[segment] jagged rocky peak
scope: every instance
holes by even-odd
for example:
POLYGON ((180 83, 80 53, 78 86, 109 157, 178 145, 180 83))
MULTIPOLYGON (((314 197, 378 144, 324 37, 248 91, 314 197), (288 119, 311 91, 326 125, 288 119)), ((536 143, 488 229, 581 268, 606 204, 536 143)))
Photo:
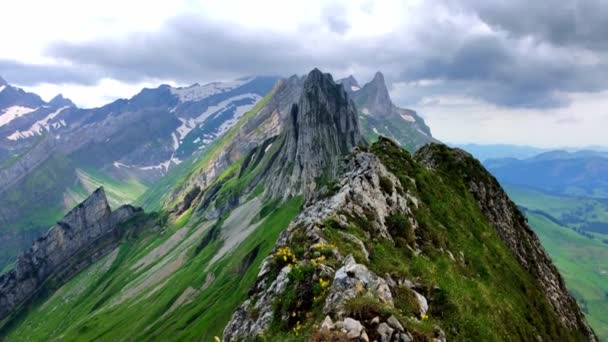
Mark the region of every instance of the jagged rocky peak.
POLYGON ((48 103, 52 106, 66 106, 75 107, 75 105, 70 99, 66 98, 61 94, 58 94, 48 103))
POLYGON ((322 73, 319 69, 314 69, 308 75, 304 83, 302 93, 297 104, 293 104, 285 125, 282 146, 274 163, 273 170, 269 173, 272 180, 269 185, 273 195, 286 198, 298 194, 308 195, 328 182, 336 176, 340 158, 350 152, 354 147, 363 142, 360 133, 357 112, 353 103, 349 98, 342 85, 335 83, 331 75, 322 73))
POLYGON ((349 75, 349 76, 345 78, 338 81, 338 83, 341 83, 349 94, 359 90, 361 88, 358 82, 354 77, 353 75, 349 75))
POLYGON ((378 71, 372 80, 363 86, 356 99, 357 103, 362 111, 366 114, 373 113, 377 115, 387 115, 392 113, 394 106, 392 102, 385 82, 384 75, 378 71))
POLYGON ((0 277, 0 321, 6 318, 29 300, 33 299, 39 290, 52 278, 60 282, 70 278, 80 270, 109 252, 115 247, 121 235, 119 225, 127 221, 143 210, 126 204, 112 212, 103 188, 99 188, 84 201, 71 210, 68 214, 49 230, 47 234, 37 239, 30 248, 18 258, 14 269, 0 277))

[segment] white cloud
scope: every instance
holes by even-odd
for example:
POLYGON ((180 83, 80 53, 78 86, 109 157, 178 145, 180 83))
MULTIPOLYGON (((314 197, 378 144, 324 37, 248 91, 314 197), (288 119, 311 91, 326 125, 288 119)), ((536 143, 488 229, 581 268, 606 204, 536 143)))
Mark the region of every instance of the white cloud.
POLYGON ((422 103, 417 108, 431 127, 433 135, 439 139, 447 142, 462 143, 472 142, 481 143, 499 143, 529 145, 544 147, 582 147, 596 145, 608 145, 605 130, 608 124, 608 91, 594 94, 579 94, 563 95, 572 97, 572 101, 569 106, 563 108, 542 110, 534 109, 515 109, 503 108, 476 100, 468 98, 452 97, 438 98, 433 102, 422 103))

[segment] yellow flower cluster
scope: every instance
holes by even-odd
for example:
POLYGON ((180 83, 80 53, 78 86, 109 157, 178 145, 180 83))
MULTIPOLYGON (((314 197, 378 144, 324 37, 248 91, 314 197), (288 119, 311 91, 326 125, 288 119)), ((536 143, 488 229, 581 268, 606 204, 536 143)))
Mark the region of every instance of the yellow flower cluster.
POLYGON ((295 256, 289 247, 282 247, 277 250, 277 251, 274 256, 274 259, 277 264, 285 265, 289 264, 293 264, 297 261, 295 256))
POLYGON ((428 320, 429 318, 427 314, 424 314, 421 316, 422 320, 428 320))
POLYGON ((316 251, 331 250, 337 248, 335 244, 331 243, 329 244, 324 242, 320 242, 313 245, 312 244, 312 249, 316 251))
POLYGON ((319 278, 319 283, 322 289, 324 290, 330 286, 330 281, 328 280, 324 280, 323 278, 319 278))
POLYGON ((318 264, 324 264, 326 260, 326 257, 323 255, 320 256, 316 258, 311 259, 311 263, 314 267, 315 266, 318 264))
POLYGON ((292 329, 294 333, 296 336, 300 335, 300 334, 302 330, 302 326, 300 321, 297 321, 295 326, 292 329))

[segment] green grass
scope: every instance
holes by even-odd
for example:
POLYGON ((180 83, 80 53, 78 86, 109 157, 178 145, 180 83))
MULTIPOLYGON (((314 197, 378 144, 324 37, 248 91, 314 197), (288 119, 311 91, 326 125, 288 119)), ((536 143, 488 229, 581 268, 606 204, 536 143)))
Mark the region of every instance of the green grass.
POLYGON ((247 239, 231 253, 226 255, 205 272, 206 265, 221 246, 221 240, 213 241, 196 254, 196 243, 187 248, 187 259, 182 266, 172 274, 159 290, 153 291, 156 286, 149 287, 141 294, 114 307, 110 304, 116 299, 121 290, 137 282, 139 277, 174 254, 179 253, 187 246, 178 245, 155 263, 141 270, 134 271, 130 268, 151 250, 164 242, 186 221, 184 226, 195 231, 199 220, 188 215, 179 222, 167 227, 164 234, 150 230, 135 236, 128 236, 122 243, 117 257, 105 271, 102 267, 109 257, 93 265, 68 282, 53 297, 40 301, 29 313, 6 337, 8 341, 17 340, 45 341, 56 338, 71 340, 203 340, 208 341, 222 334, 222 330, 236 308, 246 298, 248 290, 255 280, 261 262, 274 246, 279 234, 299 212, 302 204, 301 198, 295 198, 277 207, 247 239), (215 279, 206 289, 201 290, 192 303, 180 307, 167 316, 162 317, 187 287, 202 289, 209 274, 213 274, 215 279), (254 248, 257 253, 250 266, 245 269, 239 269, 243 260, 254 248))
POLYGON ((592 221, 608 222, 608 205, 605 200, 582 197, 571 197, 550 195, 531 189, 523 187, 506 185, 505 188, 509 195, 517 204, 533 210, 540 210, 560 219, 567 219, 568 216, 574 216, 584 221, 592 221))
MULTIPOLYGON (((91 168, 81 168, 77 169, 80 181, 84 186, 85 194, 89 194, 99 187, 103 186, 110 204, 114 208, 124 204, 132 203, 147 190, 147 185, 134 178, 126 179, 117 179, 106 174, 98 170, 91 168)), ((76 187, 75 192, 81 192, 80 187, 76 187)))
POLYGON ((568 228, 558 225, 541 215, 528 212, 527 216, 530 224, 538 235, 544 247, 548 252, 563 276, 570 291, 574 294, 586 315, 591 325, 601 339, 608 339, 608 245, 604 244, 597 240, 593 240, 580 235, 568 228))
POLYGON ((576 222, 574 218, 581 222, 592 221, 608 222, 608 211, 602 201, 596 199, 564 197, 548 195, 538 191, 521 187, 506 186, 507 191, 516 203, 531 210, 525 213, 531 226, 539 236, 543 245, 553 260, 566 281, 568 288, 575 297, 584 311, 589 322, 601 339, 608 339, 608 244, 603 243, 602 239, 608 239, 608 235, 602 234, 592 234, 593 239, 582 235, 571 229, 578 227, 582 224, 576 222), (546 213, 559 220, 571 219, 562 225, 542 215, 534 210, 546 213))

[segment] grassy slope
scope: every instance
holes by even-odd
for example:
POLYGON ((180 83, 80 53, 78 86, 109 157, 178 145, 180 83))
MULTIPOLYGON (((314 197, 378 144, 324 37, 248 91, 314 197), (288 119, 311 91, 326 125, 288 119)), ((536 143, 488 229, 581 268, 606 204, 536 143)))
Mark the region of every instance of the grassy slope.
POLYGON ((451 339, 478 340, 511 339, 518 337, 524 339, 537 335, 550 339, 561 334, 552 317, 550 306, 544 299, 532 277, 518 263, 479 210, 476 203, 457 174, 464 171, 470 177, 482 178, 487 176, 471 174, 474 169, 466 170, 452 168, 448 158, 443 172, 433 173, 413 162, 409 171, 407 158, 396 151, 379 144, 372 148, 381 158, 385 165, 407 185, 406 176, 414 177, 416 184, 413 194, 422 201, 416 215, 421 227, 420 233, 423 253, 420 257, 410 256, 390 246, 377 246, 372 249, 386 254, 371 258, 381 275, 390 268, 409 277, 420 276, 429 287, 438 286, 444 293, 443 300, 431 310, 431 320, 437 320, 451 339), (440 249, 452 251, 454 255, 464 252, 465 266, 454 262, 440 249))
MULTIPOLYGON (((261 262, 274 246, 278 235, 297 214, 302 204, 301 199, 296 198, 276 208, 262 223, 234 252, 227 255, 206 271, 207 263, 222 245, 221 240, 214 240, 197 254, 198 238, 193 245, 181 244, 168 251, 149 266, 133 271, 132 266, 155 247, 160 245, 181 227, 177 223, 167 227, 164 233, 148 230, 138 236, 130 236, 121 244, 117 257, 105 271, 101 266, 109 257, 85 270, 66 284, 53 296, 34 305, 28 315, 9 332, 6 340, 19 340, 44 341, 59 337, 70 340, 129 340, 133 339, 178 340, 190 340, 195 339, 210 340, 217 335, 221 336, 223 328, 236 308, 246 297, 247 291, 255 279, 261 262), (155 291, 156 284, 147 288, 139 295, 116 306, 110 304, 119 297, 122 290, 140 282, 142 275, 164 262, 175 259, 178 253, 187 250, 185 262, 155 291), (191 303, 180 307, 168 316, 162 316, 186 288, 202 289, 210 273, 215 278, 191 303), (258 252, 251 265, 244 270, 239 269, 240 262, 258 245, 258 252)), ((196 233, 198 229, 210 230, 211 222, 203 222, 186 214, 182 222, 189 231, 188 236, 196 233)), ((154 226, 156 221, 148 225, 154 226)))
POLYGON ((580 235, 568 228, 560 226, 538 214, 528 213, 529 222, 539 236, 544 246, 547 250, 566 281, 568 287, 578 300, 590 323, 600 338, 608 339, 608 246, 596 240, 592 240, 580 235))
POLYGON ((98 187, 103 186, 107 195, 110 205, 114 208, 124 204, 132 203, 147 190, 147 185, 146 185, 134 178, 128 179, 117 179, 97 170, 90 168, 79 168, 77 170, 80 180, 80 184, 72 189, 76 192, 82 193, 84 189, 85 198, 98 187))
POLYGON ((604 222, 608 222, 608 208, 602 200, 580 197, 570 197, 550 195, 529 188, 508 185, 504 187, 517 204, 533 210, 540 210, 549 214, 559 219, 564 219, 570 215, 574 215, 583 220, 590 220, 604 222))
MULTIPOLYGON (((575 296, 583 309, 590 323, 600 338, 608 339, 608 244, 601 243, 601 239, 608 239, 607 235, 597 234, 595 239, 590 239, 577 233, 568 227, 560 225, 539 214, 528 211, 526 214, 532 227, 540 237, 543 244, 564 277, 568 287, 575 296)), ((507 190, 516 203, 532 210, 539 210, 559 219, 574 213, 583 220, 590 219, 608 222, 608 212, 604 208, 603 204, 594 199, 571 198, 548 195, 530 189, 509 186, 507 190)))
MULTIPOLYGON (((33 340, 48 340, 59 336, 72 340, 107 340, 128 339, 187 340, 198 338, 209 340, 222 333, 223 328, 238 305, 244 301, 250 288, 255 280, 261 262, 274 246, 279 234, 299 212, 302 204, 301 198, 295 198, 281 204, 267 202, 261 209, 257 217, 259 225, 236 249, 210 266, 209 263, 224 243, 218 238, 228 221, 221 220, 216 225, 192 214, 193 209, 189 209, 172 223, 166 224, 162 216, 150 222, 142 234, 131 233, 122 243, 118 256, 107 271, 85 271, 58 290, 54 296, 34 304, 28 314, 9 332, 8 340, 18 340, 24 337, 33 340), (187 229, 187 235, 182 237, 182 242, 165 251, 150 264, 140 269, 133 269, 133 265, 177 234, 180 229, 187 229), (158 279, 134 297, 116 305, 112 304, 123 294, 163 273, 166 267, 177 260, 183 260, 182 264, 173 268, 171 275, 166 279, 158 279), (166 314, 173 304, 189 287, 193 292, 200 291, 192 303, 179 307, 170 314, 166 314), (161 233, 153 230, 158 224, 164 227, 161 233)), ((218 203, 232 196, 241 196, 256 175, 265 168, 275 150, 270 148, 271 153, 259 155, 260 162, 240 169, 241 161, 218 177, 225 181, 218 193, 218 203)), ((103 262, 99 262, 88 269, 94 270, 103 262)), ((257 189, 252 194, 260 194, 264 189, 257 189)))

